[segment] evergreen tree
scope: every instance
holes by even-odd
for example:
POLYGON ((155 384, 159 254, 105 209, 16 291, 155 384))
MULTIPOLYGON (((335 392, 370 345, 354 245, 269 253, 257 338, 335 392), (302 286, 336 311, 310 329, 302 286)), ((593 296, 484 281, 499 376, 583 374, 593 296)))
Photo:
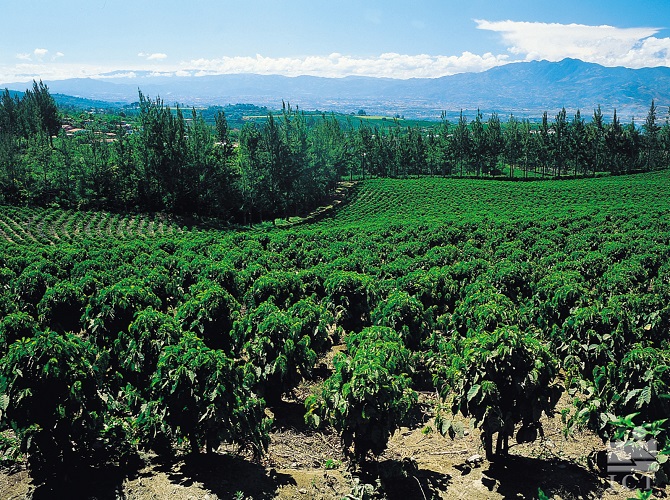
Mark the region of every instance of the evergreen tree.
POLYGON ((605 132, 604 121, 600 105, 594 110, 594 112, 592 119, 588 126, 588 134, 591 147, 590 163, 592 167, 594 176, 596 171, 600 171, 604 170, 605 144, 604 136, 605 132))
POLYGON ((467 168, 467 166, 471 158, 472 146, 472 141, 466 118, 461 110, 458 123, 453 135, 452 142, 451 140, 454 158, 459 169, 461 178, 463 175, 464 164, 467 168))
POLYGON ((569 146, 570 150, 569 155, 573 163, 574 175, 576 176, 580 173, 585 173, 587 166, 587 158, 586 151, 588 142, 587 137, 585 123, 578 109, 570 125, 569 132, 569 146))
POLYGON ((475 120, 471 122, 472 148, 471 152, 472 156, 472 160, 475 167, 476 176, 479 176, 483 169, 484 163, 487 157, 487 150, 488 144, 481 113, 478 108, 475 120))
POLYGON ((554 173, 558 178, 562 173, 569 155, 569 134, 566 109, 563 107, 561 111, 556 115, 554 123, 552 124, 553 136, 553 142, 554 173))
POLYGON ((644 155, 645 153, 644 164, 646 169, 651 170, 657 167, 659 147, 659 137, 660 127, 656 124, 657 115, 657 108, 653 99, 643 127, 644 155))
POLYGON ((612 123, 607 128, 605 132, 605 141, 607 156, 610 160, 610 172, 617 173, 621 171, 622 161, 622 147, 624 130, 619 120, 615 108, 612 123))
POLYGON ((504 134, 505 157, 510 170, 510 177, 514 178, 514 168, 523 154, 522 133, 530 132, 521 129, 518 120, 511 114, 506 126, 504 134))
POLYGON ((486 168, 487 172, 496 176, 499 170, 498 165, 500 157, 502 156, 505 150, 505 144, 502 129, 501 122, 497 113, 493 113, 487 122, 486 133, 486 168))

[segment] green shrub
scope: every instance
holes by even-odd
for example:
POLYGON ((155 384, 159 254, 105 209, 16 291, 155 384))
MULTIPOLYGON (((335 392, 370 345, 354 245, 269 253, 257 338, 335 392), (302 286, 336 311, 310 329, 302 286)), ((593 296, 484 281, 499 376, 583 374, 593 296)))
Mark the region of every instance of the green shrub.
POLYGON ((369 316, 374 297, 374 279, 368 275, 347 271, 335 271, 326 281, 324 285, 330 305, 339 324, 347 331, 359 331, 363 325, 369 324, 369 316))
POLYGON ((417 394, 410 389, 410 352, 405 348, 399 335, 390 328, 380 327, 370 327, 347 339, 349 355, 340 354, 334 359, 335 371, 317 391, 306 400, 306 421, 317 427, 322 421, 331 424, 340 434, 345 454, 357 463, 363 462, 370 451, 376 457, 385 450, 390 436, 398 429, 417 400, 417 394))
POLYGON ((103 436, 106 407, 100 372, 94 347, 89 342, 69 333, 59 334, 48 330, 31 338, 25 338, 12 344, 6 356, 0 360, 0 393, 5 402, 2 421, 12 427, 20 439, 21 451, 27 454, 31 473, 37 477, 49 474, 56 476, 79 464, 92 463, 96 445, 103 436))
POLYGON ((0 320, 0 355, 4 355, 12 343, 18 340, 26 338, 27 339, 31 338, 39 332, 37 321, 31 316, 24 312, 18 312, 9 314, 0 320))
POLYGON ((371 320, 374 325, 390 327, 399 332, 403 341, 408 348, 414 350, 418 349, 429 332, 430 326, 426 318, 426 314, 421 302, 406 292, 398 291, 394 291, 371 312, 371 320))
POLYGON ((191 297, 178 308, 176 317, 182 325, 182 329, 192 331, 201 337, 210 348, 223 349, 227 352, 238 352, 241 346, 230 333, 234 322, 239 316, 240 305, 231 294, 215 282, 209 281, 200 281, 191 288, 191 297))
MULTIPOLYGON (((268 402, 274 405, 280 401, 282 395, 295 387, 305 377, 310 375, 318 356, 313 348, 314 332, 305 327, 304 321, 278 309, 272 302, 265 302, 248 314, 246 318, 237 325, 236 337, 246 339, 244 345, 245 356, 255 371, 258 391, 268 402)), ((323 345, 323 338, 317 337, 317 344, 323 345)))
MULTIPOLYGON (((438 380, 436 385, 442 384, 442 397, 451 398, 452 412, 473 418, 475 426, 482 429, 482 441, 485 447, 487 459, 493 456, 492 445, 493 434, 498 433, 496 449, 497 454, 507 454, 508 440, 513 434, 516 425, 522 423, 517 435, 518 442, 533 441, 542 430, 540 419, 543 412, 551 416, 562 390, 553 382, 557 372, 557 364, 546 348, 531 334, 524 334, 516 327, 499 327, 493 333, 483 332, 462 340, 452 358, 446 358, 451 362, 444 380, 438 380)), ((437 425, 443 433, 451 431, 450 423, 445 421, 437 425)))
POLYGON ((47 290, 37 306, 37 311, 39 320, 43 327, 47 327, 55 331, 62 332, 79 332, 82 328, 81 318, 83 314, 86 300, 82 290, 79 286, 68 281, 62 281, 47 290))
POLYGON ((153 399, 139 417, 138 424, 144 431, 150 445, 161 435, 171 442, 181 439, 187 439, 193 453, 197 454, 204 445, 209 452, 222 442, 228 442, 251 447, 255 454, 259 455, 266 451, 269 443, 269 432, 270 421, 264 416, 264 402, 253 395, 250 388, 251 378, 244 368, 226 356, 223 351, 210 349, 197 337, 190 332, 184 334, 178 344, 165 347, 162 352, 152 382, 153 399))
POLYGON ((150 307, 157 310, 161 309, 161 300, 140 281, 128 277, 119 282, 103 289, 96 295, 91 298, 84 312, 84 319, 88 331, 100 346, 110 347, 113 340, 117 338, 119 332, 127 331, 136 313, 150 307))

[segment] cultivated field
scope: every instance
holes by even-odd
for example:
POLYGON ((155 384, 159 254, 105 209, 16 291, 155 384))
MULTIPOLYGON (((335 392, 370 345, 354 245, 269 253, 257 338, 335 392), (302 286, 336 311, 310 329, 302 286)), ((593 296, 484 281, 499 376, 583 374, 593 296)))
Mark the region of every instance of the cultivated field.
POLYGON ((627 426, 616 419, 636 412, 635 424, 652 423, 669 415, 670 354, 668 330, 670 322, 670 172, 562 181, 503 182, 468 179, 373 179, 351 185, 344 202, 310 220, 277 227, 267 224, 248 229, 216 230, 154 216, 0 207, 0 376, 8 379, 8 407, 18 432, 5 431, 7 454, 19 449, 17 437, 43 474, 31 484, 22 453, 1 477, 0 498, 19 498, 30 489, 46 497, 76 486, 85 496, 252 498, 363 498, 363 486, 345 467, 356 453, 339 441, 354 424, 356 376, 366 381, 375 412, 394 411, 407 402, 401 421, 382 424, 373 439, 361 482, 369 481, 371 470, 382 471, 380 492, 395 498, 503 498, 536 495, 539 489, 558 498, 596 498, 612 494, 589 455, 605 448, 600 438, 621 437, 627 426), (505 407, 505 400, 534 407, 504 421, 513 426, 508 455, 468 465, 471 455, 486 455, 480 440, 483 410, 505 407), (73 474, 65 481, 52 474, 68 457, 55 449, 65 443, 85 458, 106 450, 105 461, 84 474, 86 464, 70 458, 73 474), (557 401, 529 379, 550 376, 544 385, 556 389, 557 401), (529 353, 535 357, 527 378, 516 379, 529 353), (214 443, 214 455, 186 456, 214 443), (532 444, 527 436, 540 422, 544 430, 532 444), (452 404, 459 411, 453 421, 443 414, 452 404), (382 396, 391 398, 386 411, 375 406, 382 396), (65 438, 51 432, 73 424, 65 438), (388 396, 385 380, 400 391, 388 396), (128 458, 141 449, 139 464, 128 458), (349 388, 336 385, 350 375, 349 388), (333 411, 346 399, 346 412, 333 411))

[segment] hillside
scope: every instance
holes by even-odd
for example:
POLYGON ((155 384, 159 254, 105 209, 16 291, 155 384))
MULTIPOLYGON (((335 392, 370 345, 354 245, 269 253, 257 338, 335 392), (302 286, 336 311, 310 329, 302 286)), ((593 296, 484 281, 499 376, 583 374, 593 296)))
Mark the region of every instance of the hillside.
MULTIPOLYGON (((234 103, 251 103, 276 109, 283 100, 306 109, 317 109, 350 113, 365 108, 369 113, 391 115, 400 114, 409 117, 439 119, 441 111, 446 110, 452 118, 462 109, 472 112, 479 108, 485 113, 496 112, 538 118, 544 110, 554 115, 563 105, 571 111, 580 108, 587 117, 600 104, 608 117, 616 107, 620 118, 643 117, 652 99, 661 107, 670 106, 670 68, 662 67, 635 70, 617 67, 607 67, 572 59, 558 62, 540 61, 513 63, 480 73, 466 73, 432 79, 400 79, 359 77, 325 78, 308 76, 290 77, 271 75, 237 74, 194 77, 154 76, 148 72, 137 72, 134 78, 118 77, 119 72, 105 75, 98 79, 84 78, 46 82, 52 92, 83 98, 126 103, 136 102, 138 86, 145 95, 160 96, 168 103, 181 103, 188 106, 223 105, 234 103)), ((0 86, 23 91, 29 83, 7 83, 0 86)))
POLYGON ((670 319, 670 171, 635 175, 558 181, 507 182, 457 178, 375 179, 355 183, 341 202, 313 219, 275 226, 267 222, 248 229, 218 229, 157 216, 0 207, 0 380, 9 400, 2 418, 34 443, 28 458, 20 454, 12 431, 4 427, 5 453, 17 452, 20 461, 0 475, 0 498, 59 496, 100 497, 103 491, 134 498, 337 498, 361 493, 361 481, 373 484, 376 473, 387 498, 532 498, 539 491, 562 498, 620 498, 624 490, 609 491, 606 471, 595 460, 610 432, 627 428, 613 417, 636 413, 635 424, 661 421, 669 413, 670 357, 667 342, 670 319), (489 406, 509 420, 493 434, 511 426, 509 453, 488 454, 480 439, 490 427, 469 419, 489 406), (353 457, 345 434, 354 425, 371 425, 383 445, 370 450, 367 459, 354 475, 345 466, 353 457), (60 429, 77 428, 62 441, 41 430, 56 418, 60 429), (436 420, 440 400, 455 403, 455 418, 436 420), (38 475, 44 463, 68 470, 67 476, 38 475), (329 395, 348 412, 321 412, 329 395), (399 394, 387 391, 398 385, 410 409, 398 411, 399 394), (85 451, 66 462, 58 447, 85 451), (305 413, 313 423, 315 414, 326 424, 313 428, 305 423, 305 413), (448 423, 454 437, 439 434, 448 423), (215 442, 212 453, 196 454, 215 442))

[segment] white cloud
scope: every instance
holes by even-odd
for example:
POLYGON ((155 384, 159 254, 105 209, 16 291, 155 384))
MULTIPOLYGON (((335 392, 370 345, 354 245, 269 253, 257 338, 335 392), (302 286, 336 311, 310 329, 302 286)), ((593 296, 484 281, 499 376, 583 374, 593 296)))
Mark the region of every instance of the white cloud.
POLYGON ((5 66, 0 65, 0 82, 4 83, 23 82, 28 82, 32 80, 59 80, 68 78, 87 77, 94 76, 113 69, 107 67, 92 65, 57 62, 56 63, 35 61, 36 62, 23 62, 18 64, 5 66))
MULTIPOLYGON (((75 77, 94 77, 123 68, 129 78, 137 76, 136 71, 151 71, 165 75, 179 76, 242 73, 275 74, 290 76, 307 75, 330 77, 361 76, 400 78, 432 78, 467 72, 480 72, 515 61, 544 59, 555 61, 571 57, 608 66, 624 66, 634 68, 653 66, 670 66, 670 38, 657 37, 660 29, 651 27, 625 28, 571 24, 476 20, 476 28, 497 33, 508 48, 503 54, 463 52, 459 55, 443 55, 387 53, 366 57, 336 53, 306 57, 225 56, 207 59, 203 58, 171 63, 166 53, 139 52, 135 63, 124 64, 124 68, 87 64, 66 63, 63 52, 51 52, 45 48, 35 49, 31 52, 16 54, 17 64, 0 66, 0 81, 8 82, 27 81, 33 78, 54 80, 75 77)), ((369 20, 382 19, 370 10, 369 20)), ((115 77, 125 76, 116 71, 115 77)), ((415 22, 412 26, 419 27, 421 23, 415 22)))
POLYGON ((163 53, 151 53, 140 52, 137 57, 141 57, 146 59, 147 60, 163 60, 167 58, 167 54, 163 53))
POLYGON ((526 60, 541 60, 558 61, 567 57, 574 58, 607 66, 624 66, 632 68, 659 66, 670 66, 670 38, 653 38, 661 29, 652 27, 620 28, 606 25, 596 26, 577 24, 568 24, 529 22, 475 20, 479 29, 493 31, 501 34, 503 42, 509 45, 508 50, 511 54, 522 57, 526 60))
POLYGON ((108 72, 104 74, 96 75, 96 78, 102 79, 117 78, 124 78, 133 79, 137 77, 136 72, 132 71, 128 71, 122 72, 115 71, 111 72, 108 72))
POLYGON ((363 76, 398 78, 402 79, 428 77, 432 78, 466 72, 479 72, 508 62, 509 55, 494 55, 490 53, 478 55, 465 51, 461 56, 407 55, 392 53, 386 53, 376 57, 361 58, 334 53, 327 56, 311 56, 300 58, 272 58, 259 55, 255 57, 225 57, 214 59, 197 59, 182 63, 183 68, 195 70, 200 74, 248 73, 277 74, 291 76, 306 75, 330 77, 363 76))

